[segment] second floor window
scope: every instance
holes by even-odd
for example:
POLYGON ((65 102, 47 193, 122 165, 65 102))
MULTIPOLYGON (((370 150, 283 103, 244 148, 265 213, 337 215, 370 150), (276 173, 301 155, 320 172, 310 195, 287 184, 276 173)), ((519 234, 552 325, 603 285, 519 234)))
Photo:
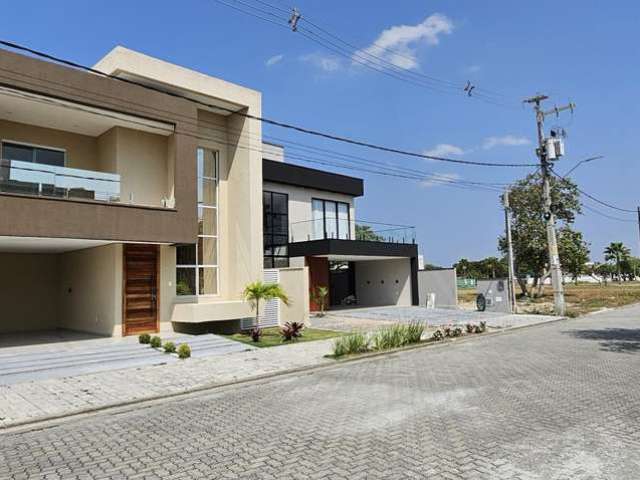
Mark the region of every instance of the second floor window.
POLYGON ((64 167, 65 165, 65 151, 56 149, 6 142, 2 142, 2 159, 34 163, 64 167))
POLYGON ((325 238, 334 239, 351 239, 349 204, 344 202, 340 202, 318 199, 312 199, 312 221, 313 239, 321 239, 325 238))

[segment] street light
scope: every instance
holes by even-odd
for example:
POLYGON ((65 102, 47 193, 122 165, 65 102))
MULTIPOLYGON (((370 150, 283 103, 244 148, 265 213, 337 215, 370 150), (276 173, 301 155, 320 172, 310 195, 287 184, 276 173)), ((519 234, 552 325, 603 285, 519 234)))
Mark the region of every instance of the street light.
POLYGON ((571 173, 578 168, 582 164, 597 160, 604 158, 603 154, 598 156, 590 157, 582 160, 580 161, 570 169, 567 173, 563 175, 563 178, 567 178, 569 175, 571 173))

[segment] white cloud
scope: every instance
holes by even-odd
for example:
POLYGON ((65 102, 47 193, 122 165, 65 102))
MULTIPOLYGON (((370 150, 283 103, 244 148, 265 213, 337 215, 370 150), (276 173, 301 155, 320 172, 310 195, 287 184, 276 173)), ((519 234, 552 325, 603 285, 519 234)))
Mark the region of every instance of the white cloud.
POLYGON ((463 149, 455 145, 442 143, 437 145, 433 148, 429 150, 425 150, 423 153, 429 156, 443 157, 451 155, 462 155, 466 152, 463 149))
POLYGON ((495 147, 502 146, 517 146, 528 145, 532 142, 528 138, 520 136, 510 135, 505 135, 503 136, 493 136, 485 138, 482 144, 482 148, 486 150, 491 149, 495 147))
POLYGON ((470 65, 464 68, 464 70, 465 73, 471 74, 479 72, 481 70, 481 66, 479 65, 470 65))
POLYGON ((455 173, 435 173, 434 178, 426 180, 421 181, 420 185, 425 188, 429 188, 447 183, 451 183, 453 181, 458 180, 462 177, 455 173))
POLYGON ((341 68, 341 62, 339 58, 333 56, 329 56, 323 55, 319 53, 312 53, 304 55, 299 58, 304 62, 309 63, 317 67, 326 72, 333 72, 341 68))
POLYGON ((265 63, 266 67, 270 67, 282 61, 284 57, 284 54, 278 54, 269 58, 265 63))
POLYGON ((439 43, 441 35, 450 34, 453 30, 453 23, 447 16, 436 13, 429 16, 422 22, 416 25, 397 25, 384 30, 370 46, 356 52, 352 58, 354 63, 361 62, 366 59, 377 63, 370 55, 380 57, 398 67, 408 69, 416 69, 420 66, 416 56, 416 48, 423 43, 432 47, 439 43))

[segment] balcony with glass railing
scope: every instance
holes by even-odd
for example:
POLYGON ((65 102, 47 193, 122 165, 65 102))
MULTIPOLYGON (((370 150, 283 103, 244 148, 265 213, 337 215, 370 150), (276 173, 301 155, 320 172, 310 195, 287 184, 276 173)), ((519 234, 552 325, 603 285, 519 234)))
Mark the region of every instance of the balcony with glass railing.
POLYGON ((352 221, 344 219, 328 222, 323 218, 290 223, 289 239, 290 243, 328 239, 365 241, 404 244, 415 244, 416 236, 414 226, 383 223, 378 222, 352 221))
POLYGON ((58 198, 93 200, 107 202, 120 202, 121 183, 120 174, 95 171, 7 159, 0 159, 0 193, 9 193, 58 198))

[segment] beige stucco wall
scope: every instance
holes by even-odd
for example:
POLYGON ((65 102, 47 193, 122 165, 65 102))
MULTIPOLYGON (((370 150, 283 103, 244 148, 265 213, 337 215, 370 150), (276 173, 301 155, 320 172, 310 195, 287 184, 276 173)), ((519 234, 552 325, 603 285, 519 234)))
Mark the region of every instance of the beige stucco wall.
POLYGON ((400 259, 361 261, 355 262, 356 295, 360 306, 372 306, 395 305, 407 306, 411 305, 411 279, 410 259, 400 259))
POLYGON ((290 232, 290 240, 295 241, 306 241, 312 233, 311 224, 312 226, 312 199, 319 199, 343 202, 349 204, 350 216, 351 223, 350 226, 352 238, 355 238, 355 205, 354 198, 348 195, 324 191, 269 182, 264 182, 262 190, 288 194, 289 220, 290 232))
POLYGON ((58 264, 58 256, 51 254, 32 254, 0 253, 0 333, 49 329, 56 328, 58 320, 58 298, 57 294, 58 264))
POLYGON ((0 120, 0 140, 31 144, 40 146, 64 149, 66 153, 66 167, 115 173, 121 175, 121 201, 128 204, 131 192, 133 196, 133 203, 139 205, 162 206, 162 197, 170 198, 174 195, 175 149, 172 137, 170 145, 167 137, 146 132, 120 127, 111 128, 98 137, 94 137, 63 131, 0 120))
POLYGON ((168 137, 121 127, 114 127, 97 137, 97 159, 96 166, 98 170, 119 174, 121 178, 120 191, 121 202, 141 205, 162 206, 162 198, 174 198, 175 151, 174 136, 168 137))
POLYGON ((176 247, 167 245, 160 245, 159 298, 159 321, 161 330, 170 330, 175 298, 176 266, 176 247))
POLYGON ((0 140, 17 142, 57 148, 66 150, 66 166, 73 168, 98 170, 98 149, 97 138, 48 128, 43 128, 25 124, 0 120, 0 140))
POLYGON ((59 327, 99 334, 121 336, 122 308, 122 244, 112 244, 104 246, 70 252, 59 255, 59 279, 57 283, 59 299, 59 327))
POLYGON ((280 302, 280 324, 294 321, 308 323, 309 319, 309 274, 307 266, 300 268, 284 268, 279 270, 280 276, 280 285, 289 297, 290 305, 288 306, 280 302))

